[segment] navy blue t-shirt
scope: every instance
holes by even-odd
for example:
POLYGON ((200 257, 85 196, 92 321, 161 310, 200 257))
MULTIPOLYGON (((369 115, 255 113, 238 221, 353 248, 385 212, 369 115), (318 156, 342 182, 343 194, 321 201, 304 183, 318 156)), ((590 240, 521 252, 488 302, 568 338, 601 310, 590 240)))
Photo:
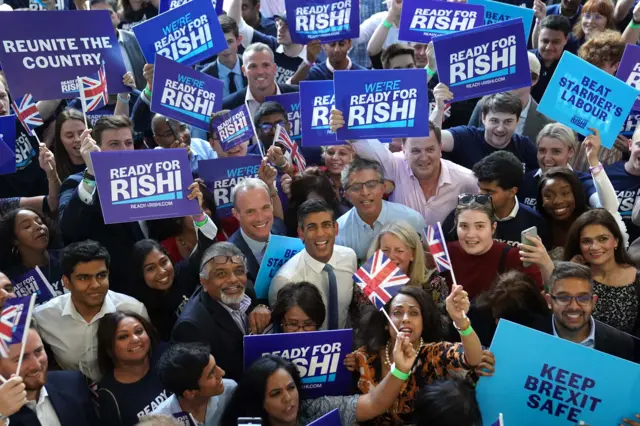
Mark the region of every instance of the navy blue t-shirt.
POLYGON ((277 71, 275 79, 276 83, 284 84, 295 74, 303 60, 299 57, 292 57, 288 56, 283 53, 277 53, 276 51, 279 45, 276 37, 269 36, 256 30, 251 41, 252 44, 258 42, 264 43, 270 47, 274 53, 274 57, 277 67, 277 71))
MULTIPOLYGON (((537 202, 538 184, 540 175, 536 176, 539 170, 537 169, 529 172, 524 175, 522 182, 518 190, 518 197, 522 202, 524 204, 535 209, 537 202)), ((590 174, 575 170, 574 172, 585 188, 585 194, 586 192, 586 182, 590 182, 591 178, 590 174)))
POLYGON ((454 140, 454 146, 451 152, 443 152, 443 157, 457 164, 470 169, 483 158, 494 152, 504 150, 513 153, 523 164, 526 170, 538 169, 538 165, 535 145, 526 137, 514 133, 510 143, 503 149, 498 149, 491 146, 485 141, 484 133, 484 129, 470 126, 458 126, 448 129, 454 140))
MULTIPOLYGON (((636 238, 640 237, 640 228, 631 222, 632 211, 636 201, 640 195, 640 176, 636 176, 632 175, 625 170, 625 161, 620 161, 604 167, 604 169, 615 190, 619 203, 619 207, 618 211, 622 217, 626 225, 629 236, 629 242, 633 242, 636 238)), ((595 186, 592 181, 585 185, 588 198, 596 192, 595 186)))
POLYGON ((259 25, 255 29, 264 34, 270 36, 277 37, 277 29, 276 22, 272 19, 266 17, 259 13, 260 18, 259 25))
MULTIPOLYGON (((554 15, 561 15, 560 7, 561 7, 560 3, 556 4, 554 4, 547 6, 546 13, 547 16, 554 15)), ((567 17, 571 25, 571 28, 573 28, 577 22, 580 16, 580 13, 582 9, 582 5, 578 5, 578 10, 575 15, 571 17, 567 17)))
MULTIPOLYGON (((319 64, 315 64, 310 70, 307 77, 307 80, 333 80, 334 73, 329 69, 325 61, 319 64)), ((351 70, 365 70, 367 69, 357 64, 352 62, 352 66, 351 70)))

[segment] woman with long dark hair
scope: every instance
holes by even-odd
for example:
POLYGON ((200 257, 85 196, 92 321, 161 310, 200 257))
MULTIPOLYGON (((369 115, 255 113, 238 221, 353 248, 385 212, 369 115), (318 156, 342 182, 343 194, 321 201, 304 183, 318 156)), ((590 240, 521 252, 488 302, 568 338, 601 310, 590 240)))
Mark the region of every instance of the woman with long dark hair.
POLYGON ((79 111, 75 109, 68 109, 61 112, 56 118, 53 142, 53 151, 56 158, 56 166, 58 175, 62 183, 69 176, 84 171, 86 166, 80 152, 80 146, 82 141, 80 138, 86 128, 84 115, 79 111))
POLYGON ((306 281, 288 284, 279 290, 276 301, 272 307, 271 319, 276 331, 286 333, 316 331, 324 323, 326 315, 326 308, 319 290, 316 286, 306 281))
POLYGON ((121 4, 122 8, 120 28, 124 30, 130 30, 137 25, 145 21, 154 17, 158 14, 160 0, 122 0, 121 4))

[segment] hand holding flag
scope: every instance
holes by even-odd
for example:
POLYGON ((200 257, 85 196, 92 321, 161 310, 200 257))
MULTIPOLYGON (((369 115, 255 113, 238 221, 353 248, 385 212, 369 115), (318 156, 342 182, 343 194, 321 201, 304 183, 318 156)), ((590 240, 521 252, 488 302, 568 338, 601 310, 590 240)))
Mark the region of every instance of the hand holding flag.
POLYGON ((43 125, 43 120, 40 115, 36 102, 31 94, 27 93, 21 97, 16 99, 12 102, 12 107, 18 119, 30 136, 34 135, 34 129, 42 125, 43 125))
POLYGON ((0 357, 5 358, 9 357, 9 346, 14 344, 21 343, 21 348, 16 375, 20 372, 25 347, 25 343, 28 333, 36 298, 36 293, 30 296, 13 298, 5 302, 0 318, 0 357))
POLYGON ((292 141, 286 129, 280 125, 276 125, 276 131, 274 139, 274 144, 279 143, 282 145, 290 152, 293 163, 297 166, 298 172, 303 173, 306 167, 306 161, 303 156, 299 149, 298 145, 292 141))
POLYGON ((450 317, 457 325, 467 320, 466 313, 469 311, 470 305, 468 294, 463 288, 463 287, 453 283, 451 291, 445 302, 447 311, 450 317))
POLYGON ((403 273, 395 263, 384 255, 381 250, 377 250, 370 259, 357 270, 353 277, 355 282, 369 299, 378 309, 382 309, 398 292, 400 288, 409 282, 409 277, 403 273))

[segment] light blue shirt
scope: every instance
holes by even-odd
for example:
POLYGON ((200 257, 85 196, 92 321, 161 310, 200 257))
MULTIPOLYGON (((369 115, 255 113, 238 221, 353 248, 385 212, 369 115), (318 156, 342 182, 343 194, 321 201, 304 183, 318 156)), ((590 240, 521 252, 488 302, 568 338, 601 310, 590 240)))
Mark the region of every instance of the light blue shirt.
POLYGON ((258 263, 261 264, 264 253, 265 248, 268 242, 262 242, 255 240, 251 238, 246 234, 242 228, 240 228, 241 234, 243 238, 254 255, 258 263))
POLYGON ((191 138, 190 147, 191 150, 190 165, 192 172, 198 173, 198 161, 202 160, 217 159, 217 153, 213 150, 211 146, 208 142, 201 139, 195 138, 191 138))
MULTIPOLYGON (((590 348, 594 349, 595 345, 595 320, 591 316, 590 333, 586 339, 581 342, 580 341, 580 345, 590 348)), ((553 316, 552 319, 552 323, 554 336, 559 337, 555 326, 555 316, 553 316)))
MULTIPOLYGON (((206 410, 205 423, 197 423, 198 425, 207 426, 219 426, 224 411, 230 399, 233 392, 237 386, 235 381, 228 379, 223 379, 224 387, 223 393, 215 396, 210 399, 206 410)), ((160 404, 152 414, 163 414, 171 417, 174 415, 185 411, 180 406, 177 396, 173 395, 160 404)))
POLYGON ((383 200, 382 209, 372 228, 361 219, 355 207, 351 209, 337 220, 339 227, 339 232, 336 240, 336 244, 352 248, 356 253, 358 260, 366 260, 367 253, 371 243, 385 225, 394 221, 402 220, 408 222, 420 236, 424 236, 425 221, 421 214, 414 210, 404 205, 383 200))
POLYGON ((231 94, 229 90, 229 83, 228 76, 231 72, 235 73, 234 80, 238 91, 244 88, 244 82, 242 76, 242 71, 240 65, 240 61, 238 57, 235 65, 233 69, 229 69, 224 65, 217 59, 218 69, 218 79, 224 83, 223 90, 223 98, 228 96, 231 94))

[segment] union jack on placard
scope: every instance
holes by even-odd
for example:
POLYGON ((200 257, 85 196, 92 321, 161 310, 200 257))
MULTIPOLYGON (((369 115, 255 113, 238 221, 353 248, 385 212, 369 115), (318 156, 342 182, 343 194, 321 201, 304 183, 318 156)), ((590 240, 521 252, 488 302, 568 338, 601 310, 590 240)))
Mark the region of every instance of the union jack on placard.
POLYGON ((432 254, 438 272, 442 272, 451 270, 451 263, 446 246, 446 242, 444 238, 441 226, 439 222, 435 225, 429 225, 427 228, 427 240, 431 254, 432 254))
POLYGON ((353 276, 355 282, 363 291, 368 298, 378 309, 382 309, 398 292, 400 288, 409 282, 409 277, 403 273, 395 263, 383 254, 381 250, 377 250, 374 254, 366 263, 361 266, 353 276))
POLYGON ((103 62, 97 73, 87 77, 80 77, 79 88, 82 102, 83 102, 85 112, 89 112, 95 110, 108 104, 107 82, 104 62, 103 62))
POLYGON ((300 173, 304 172, 306 165, 306 161, 304 157, 300 151, 298 145, 292 141, 285 128, 277 124, 276 129, 276 133, 274 139, 274 143, 279 142, 286 147, 286 148, 291 154, 291 158, 294 163, 297 167, 300 173))
POLYGON ((25 332, 28 328, 33 307, 33 301, 35 301, 35 295, 9 299, 4 304, 0 318, 0 358, 5 358, 9 356, 9 345, 21 343, 25 332))
POLYGON ((33 135, 34 129, 44 124, 43 121, 38 110, 36 102, 31 94, 28 93, 12 102, 12 107, 17 117, 29 135, 33 135))

